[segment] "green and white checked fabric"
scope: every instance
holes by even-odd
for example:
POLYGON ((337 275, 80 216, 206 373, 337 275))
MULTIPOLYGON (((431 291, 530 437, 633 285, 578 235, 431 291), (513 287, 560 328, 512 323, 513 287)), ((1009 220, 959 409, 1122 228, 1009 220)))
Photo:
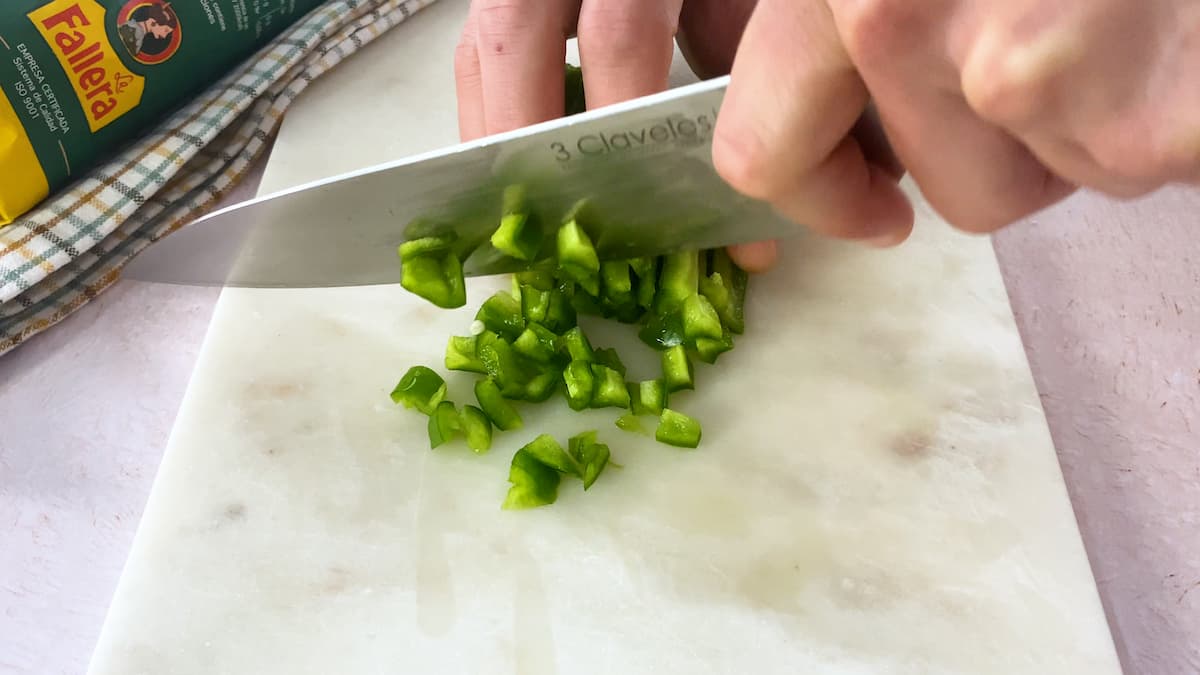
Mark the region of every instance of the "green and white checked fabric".
POLYGON ((290 103, 312 81, 346 57, 436 0, 330 0, 298 21, 250 59, 168 118, 148 135, 0 231, 0 356, 62 320, 114 283, 127 262, 148 245, 201 215, 240 180, 266 146, 290 103))

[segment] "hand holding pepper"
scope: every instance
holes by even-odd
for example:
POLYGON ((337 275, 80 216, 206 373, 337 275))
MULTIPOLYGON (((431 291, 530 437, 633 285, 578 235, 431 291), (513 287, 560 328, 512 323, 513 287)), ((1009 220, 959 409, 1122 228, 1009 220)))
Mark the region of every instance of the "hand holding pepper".
MULTIPOLYGON (((674 37, 700 77, 733 72, 715 133, 713 155, 718 172, 737 190, 768 201, 792 219, 825 234, 885 246, 902 243, 912 228, 913 209, 897 185, 901 174, 889 153, 879 153, 855 131, 870 102, 877 111, 891 149, 934 208, 953 225, 972 232, 991 232, 1053 204, 1082 186, 1120 197, 1135 197, 1172 183, 1200 184, 1200 2, 1183 0, 759 0, 474 0, 456 61, 461 132, 465 140, 561 116, 565 39, 577 34, 589 108, 665 89, 674 37)), ((775 261, 772 242, 736 247, 731 255, 748 270, 763 270, 775 261)))

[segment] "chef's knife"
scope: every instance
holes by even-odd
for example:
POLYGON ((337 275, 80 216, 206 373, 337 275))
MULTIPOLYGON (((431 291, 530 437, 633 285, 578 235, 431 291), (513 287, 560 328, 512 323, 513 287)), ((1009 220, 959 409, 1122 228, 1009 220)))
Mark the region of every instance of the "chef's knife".
POLYGON ((126 278, 172 283, 258 287, 316 287, 399 283, 398 245, 407 239, 433 234, 450 235, 472 253, 463 263, 468 276, 516 271, 526 266, 492 249, 488 239, 499 223, 507 189, 517 185, 533 221, 549 235, 570 212, 592 237, 602 258, 656 255, 684 248, 712 247, 788 236, 798 229, 764 203, 737 194, 715 173, 711 161, 712 130, 728 80, 726 76, 435 151, 320 180, 230 206, 201 218, 148 247, 126 267, 126 278))

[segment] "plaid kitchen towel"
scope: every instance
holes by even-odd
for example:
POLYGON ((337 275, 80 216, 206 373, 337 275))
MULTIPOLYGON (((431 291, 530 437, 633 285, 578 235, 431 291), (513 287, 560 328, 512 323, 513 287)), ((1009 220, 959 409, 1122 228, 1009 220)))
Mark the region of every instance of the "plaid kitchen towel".
POLYGON ((311 81, 360 48, 436 0, 332 0, 310 12, 246 62, 168 118, 157 129, 0 232, 0 356, 66 317, 117 281, 121 268, 143 248, 201 215, 238 182, 266 146, 290 103, 311 81))

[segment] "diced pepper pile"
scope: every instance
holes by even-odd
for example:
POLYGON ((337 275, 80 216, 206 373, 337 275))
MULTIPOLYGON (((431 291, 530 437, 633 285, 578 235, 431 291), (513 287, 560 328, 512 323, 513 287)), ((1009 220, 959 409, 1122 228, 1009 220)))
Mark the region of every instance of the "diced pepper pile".
MULTIPOLYGON (((445 369, 478 374, 474 390, 477 405, 458 405, 447 398, 447 385, 441 375, 424 365, 410 367, 390 394, 394 402, 427 416, 431 449, 460 439, 477 454, 490 449, 494 433, 518 431, 524 426, 517 404, 543 403, 560 394, 571 410, 612 408, 622 412, 615 425, 622 430, 643 433, 642 418, 656 417, 655 440, 681 448, 698 448, 702 435, 700 422, 668 404, 675 393, 696 389, 695 361, 713 364, 734 346, 733 336, 743 333, 747 276, 722 249, 676 252, 654 258, 601 260, 584 224, 569 213, 556 231, 552 246, 522 209, 523 195, 517 186, 506 193, 500 221, 490 240, 493 249, 527 264, 529 268, 513 275, 512 291, 499 291, 479 306, 472 335, 449 337, 444 358, 445 369), (583 314, 637 326, 639 339, 661 354, 661 377, 631 382, 618 353, 610 348, 595 348, 576 319, 583 314)), ((515 452, 510 468, 510 487, 502 506, 508 510, 555 503, 562 476, 577 477, 587 491, 609 463, 610 449, 592 429, 567 438, 567 449, 548 434, 541 434, 515 452)), ((463 266, 450 239, 427 237, 407 241, 399 247, 402 287, 439 307, 450 309, 466 305, 463 266)), ((572 78, 579 74, 568 65, 568 101, 582 106, 582 90, 572 97, 572 78)))

